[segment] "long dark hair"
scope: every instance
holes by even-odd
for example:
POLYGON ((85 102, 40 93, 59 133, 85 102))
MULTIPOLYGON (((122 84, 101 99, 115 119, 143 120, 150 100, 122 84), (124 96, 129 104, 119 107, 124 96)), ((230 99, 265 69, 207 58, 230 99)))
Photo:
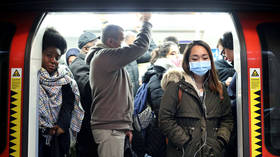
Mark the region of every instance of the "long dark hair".
POLYGON ((170 47, 173 45, 176 45, 177 47, 177 44, 173 42, 169 41, 168 41, 166 42, 165 42, 157 48, 155 49, 154 50, 151 55, 151 61, 150 59, 151 64, 154 64, 155 63, 157 59, 161 58, 165 58, 169 52, 170 51, 170 47))
POLYGON ((215 91, 221 94, 220 92, 222 91, 222 85, 218 78, 218 76, 215 67, 214 61, 211 50, 210 46, 205 42, 201 40, 197 40, 199 41, 193 41, 191 44, 187 45, 189 46, 185 49, 183 59, 183 64, 182 66, 185 72, 190 75, 194 75, 193 74, 190 70, 189 63, 189 59, 191 52, 192 48, 195 46, 200 46, 204 47, 207 51, 208 54, 210 58, 211 66, 211 70, 208 71, 209 75, 210 75, 209 78, 208 84, 210 89, 213 91, 215 91))

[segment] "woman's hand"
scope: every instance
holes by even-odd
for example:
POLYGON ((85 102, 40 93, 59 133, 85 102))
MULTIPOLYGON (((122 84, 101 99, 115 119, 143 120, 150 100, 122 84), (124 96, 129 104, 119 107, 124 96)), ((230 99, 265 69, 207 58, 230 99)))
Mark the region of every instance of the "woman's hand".
POLYGON ((129 138, 129 142, 132 143, 132 139, 133 137, 132 130, 131 132, 130 130, 126 132, 126 136, 130 137, 129 138))
POLYGON ((65 131, 57 125, 54 126, 54 127, 50 129, 49 134, 51 135, 55 135, 59 136, 61 134, 65 133, 65 131))

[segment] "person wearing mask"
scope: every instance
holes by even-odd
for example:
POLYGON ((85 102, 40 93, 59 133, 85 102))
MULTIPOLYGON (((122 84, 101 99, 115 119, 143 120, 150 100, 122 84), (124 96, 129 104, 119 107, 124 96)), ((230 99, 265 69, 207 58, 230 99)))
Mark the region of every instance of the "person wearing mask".
MULTIPOLYGON (((139 81, 139 73, 138 64, 149 62, 151 58, 151 54, 152 50, 156 48, 156 46, 152 39, 148 51, 143 55, 138 58, 127 65, 125 66, 125 70, 127 70, 128 74, 133 86, 133 89, 134 97, 137 91, 140 86, 139 81)), ((136 33, 128 31, 128 32, 125 33, 124 40, 124 46, 127 46, 133 44, 133 43, 136 39, 136 33)))
POLYGON ((150 13, 142 13, 140 20, 143 22, 142 28, 133 44, 125 47, 121 47, 121 44, 124 39, 123 28, 117 25, 109 24, 104 27, 102 31, 101 43, 97 45, 93 50, 94 55, 90 63, 90 84, 92 91, 91 124, 92 132, 95 141, 98 145, 98 155, 101 157, 115 156, 113 157, 123 157, 124 153, 124 143, 126 134, 129 138, 129 141, 132 142, 132 129, 133 97, 132 86, 127 73, 123 67, 144 54, 148 49, 151 38, 151 28, 152 26, 149 22, 151 15, 150 13))
POLYGON ((38 73, 39 81, 39 99, 38 103, 39 113, 39 157, 50 157, 48 156, 60 157, 69 156, 70 142, 70 135, 75 139, 77 134, 80 130, 84 115, 84 111, 80 104, 80 97, 78 87, 75 81, 68 75, 68 71, 58 65, 58 59, 66 51, 66 41, 54 28, 47 28, 43 36, 42 62, 42 66, 38 73))
POLYGON ((164 42, 168 42, 168 41, 176 43, 177 46, 179 50, 179 54, 171 60, 177 67, 181 67, 182 63, 182 59, 183 57, 181 53, 180 54, 180 50, 179 39, 178 41, 177 37, 173 36, 169 36, 165 38, 164 37, 164 42))
POLYGON ((147 102, 151 107, 155 114, 155 118, 152 124, 147 128, 145 140, 146 145, 145 148, 146 153, 154 157, 164 157, 166 153, 166 145, 165 141, 166 137, 162 134, 158 126, 158 113, 159 111, 161 98, 163 94, 163 91, 160 84, 163 74, 169 69, 176 68, 176 65, 172 62, 174 58, 178 57, 179 53, 179 47, 173 42, 169 41, 164 43, 152 52, 151 65, 146 72, 143 77, 143 82, 147 82, 148 93, 147 96, 147 102))
POLYGON ((161 130, 168 138, 167 152, 166 156, 169 157, 187 157, 191 156, 198 157, 210 157, 208 156, 218 157, 223 156, 223 150, 229 141, 233 125, 232 113, 231 112, 230 100, 225 87, 218 79, 211 50, 208 44, 200 40, 198 41, 194 41, 189 45, 184 54, 183 61, 183 70, 181 71, 176 70, 168 71, 164 75, 161 84, 164 91, 160 106, 159 115, 159 125, 161 130))
POLYGON ((152 54, 151 62, 151 66, 144 75, 144 80, 149 80, 148 87, 148 102, 151 106, 152 109, 155 113, 157 118, 158 116, 159 108, 162 95, 163 95, 163 91, 160 85, 161 80, 164 73, 169 69, 176 68, 176 66, 173 62, 174 58, 177 58, 179 54, 179 49, 177 45, 173 42, 168 41, 162 44, 159 48, 154 50, 152 54), (146 78, 145 79, 146 76, 150 76, 151 72, 157 75, 152 75, 150 79, 146 78))
POLYGON ((232 33, 230 32, 225 32, 222 37, 221 42, 223 49, 221 53, 223 57, 223 59, 221 59, 215 62, 215 64, 218 74, 220 81, 222 81, 227 86, 230 84, 232 77, 233 76, 235 72, 234 65, 233 44, 233 40, 232 33))
POLYGON ((97 145, 94 140, 91 132, 90 123, 91 116, 90 111, 92 100, 91 90, 89 82, 89 63, 86 63, 86 58, 90 59, 93 57, 86 57, 89 56, 91 52, 88 52, 89 49, 85 47, 90 47, 94 46, 98 39, 94 34, 89 32, 84 32, 79 39, 79 40, 78 44, 81 49, 80 54, 79 52, 77 56, 70 65, 69 67, 78 85, 81 97, 81 103, 83 107, 85 112, 85 116, 82 123, 81 130, 77 135, 76 152, 77 157, 97 156, 97 145))

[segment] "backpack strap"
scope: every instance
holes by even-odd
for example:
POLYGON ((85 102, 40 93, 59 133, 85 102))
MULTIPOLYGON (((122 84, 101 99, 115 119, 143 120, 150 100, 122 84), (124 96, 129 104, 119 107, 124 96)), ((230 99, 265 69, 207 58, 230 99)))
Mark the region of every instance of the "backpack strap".
MULTIPOLYGON (((183 89, 179 88, 178 93, 178 100, 179 100, 178 104, 180 104, 182 97, 182 90, 183 89)), ((168 143, 168 138, 166 136, 166 141, 165 141, 167 145, 168 143)))
POLYGON ((178 93, 178 98, 179 102, 178 105, 181 101, 182 97, 182 89, 180 87, 178 93))

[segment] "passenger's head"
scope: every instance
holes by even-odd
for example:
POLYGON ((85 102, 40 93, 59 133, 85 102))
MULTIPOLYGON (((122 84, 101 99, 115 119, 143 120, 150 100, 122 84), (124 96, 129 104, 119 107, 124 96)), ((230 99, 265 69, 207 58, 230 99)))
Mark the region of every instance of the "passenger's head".
POLYGON ((121 47, 121 44, 124 39, 124 35, 123 33, 124 31, 122 27, 121 29, 121 27, 117 25, 110 24, 108 25, 107 25, 103 28, 102 33, 102 38, 101 36, 102 43, 111 48, 117 48, 121 47))
POLYGON ((171 60, 173 63, 173 60, 177 59, 179 54, 179 49, 177 45, 173 42, 169 41, 170 42, 166 42, 161 45, 152 52, 151 60, 151 64, 154 64, 155 63, 157 59, 162 58, 167 58, 171 60))
POLYGON ((133 43, 136 39, 136 33, 130 31, 127 31, 126 33, 125 31, 124 42, 128 45, 134 44, 133 43))
POLYGON ((222 45, 224 49, 223 52, 224 50, 223 54, 224 53, 226 58, 229 62, 233 62, 234 61, 233 48, 233 39, 232 34, 231 32, 227 32, 223 34, 222 43, 222 45))
POLYGON ((164 42, 171 41, 177 44, 178 46, 179 44, 179 43, 178 39, 174 36, 169 36, 165 38, 164 41, 164 42))
POLYGON ((73 48, 69 49, 66 53, 66 59, 67 65, 69 65, 73 62, 80 52, 80 50, 76 48, 73 48))
POLYGON ((79 37, 78 44, 79 49, 81 49, 81 53, 86 54, 89 52, 91 47, 95 46, 96 43, 98 39, 98 37, 94 34, 90 32, 85 32, 79 37))
POLYGON ((194 41, 190 44, 189 44, 187 49, 185 50, 183 60, 183 68, 186 73, 192 76, 194 75, 196 76, 205 77, 208 73, 209 75, 209 85, 211 89, 218 92, 218 88, 220 88, 220 85, 218 79, 211 50, 210 46, 205 42, 200 40, 196 41, 194 41))
POLYGON ((219 50, 220 54, 223 58, 225 60, 226 60, 224 48, 222 44, 222 39, 221 37, 218 41, 216 48, 219 50))
POLYGON ((61 55, 65 53, 67 46, 66 41, 62 35, 60 35, 60 33, 53 28, 47 28, 44 34, 43 39, 42 46, 43 44, 42 55, 42 67, 48 71, 51 75, 55 70, 56 72, 58 65, 58 61, 61 55))

